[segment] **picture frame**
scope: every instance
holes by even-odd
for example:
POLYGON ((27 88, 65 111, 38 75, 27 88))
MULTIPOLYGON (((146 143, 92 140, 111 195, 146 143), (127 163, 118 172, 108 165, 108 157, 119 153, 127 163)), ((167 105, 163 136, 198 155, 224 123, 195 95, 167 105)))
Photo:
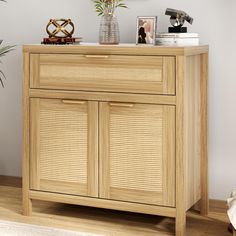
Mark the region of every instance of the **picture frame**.
POLYGON ((138 16, 137 19, 137 25, 136 38, 136 42, 137 46, 139 44, 155 45, 155 41, 157 24, 157 16, 138 16))

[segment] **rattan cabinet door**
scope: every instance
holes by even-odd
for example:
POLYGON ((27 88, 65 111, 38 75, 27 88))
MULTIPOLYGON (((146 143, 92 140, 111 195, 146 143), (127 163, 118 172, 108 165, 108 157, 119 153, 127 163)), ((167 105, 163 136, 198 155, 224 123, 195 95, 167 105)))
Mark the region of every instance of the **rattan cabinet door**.
POLYGON ((68 100, 32 98, 30 101, 30 178, 30 189, 37 190, 87 196, 98 197, 98 102, 68 100))
POLYGON ((99 160, 99 197, 103 198, 116 200, 175 207, 175 106, 120 103, 113 103, 103 102, 99 104, 99 160))

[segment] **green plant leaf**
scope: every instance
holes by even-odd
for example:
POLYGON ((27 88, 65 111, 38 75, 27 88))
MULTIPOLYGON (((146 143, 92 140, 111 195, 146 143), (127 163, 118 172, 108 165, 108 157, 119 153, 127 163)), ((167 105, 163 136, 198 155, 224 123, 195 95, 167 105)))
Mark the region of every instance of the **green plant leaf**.
MULTIPOLYGON (((3 57, 4 56, 11 51, 14 50, 15 46, 15 45, 13 46, 7 46, 0 48, 0 57, 3 57)), ((4 86, 3 79, 7 79, 6 78, 3 72, 3 71, 0 70, 0 83, 3 88, 4 88, 4 86)), ((0 0, 1 1, 3 0, 0 0)))
POLYGON ((116 6, 117 7, 128 8, 125 4, 121 3, 116 6))
POLYGON ((95 9, 99 16, 102 15, 108 14, 113 15, 116 8, 128 8, 125 3, 125 0, 92 0, 94 3, 95 9))
POLYGON ((2 78, 6 79, 6 78, 3 72, 0 70, 0 82, 2 87, 4 88, 4 84, 2 78))
POLYGON ((15 45, 13 46, 7 46, 0 48, 0 57, 4 56, 9 52, 13 50, 14 50, 15 45))

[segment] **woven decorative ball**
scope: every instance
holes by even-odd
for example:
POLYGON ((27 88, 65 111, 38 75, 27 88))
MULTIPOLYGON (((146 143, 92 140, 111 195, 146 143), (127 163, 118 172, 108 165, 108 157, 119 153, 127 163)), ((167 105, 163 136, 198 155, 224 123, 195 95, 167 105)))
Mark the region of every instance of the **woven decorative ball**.
POLYGON ((49 36, 49 38, 71 38, 74 32, 74 25, 71 19, 50 19, 49 23, 47 25, 46 30, 49 36))

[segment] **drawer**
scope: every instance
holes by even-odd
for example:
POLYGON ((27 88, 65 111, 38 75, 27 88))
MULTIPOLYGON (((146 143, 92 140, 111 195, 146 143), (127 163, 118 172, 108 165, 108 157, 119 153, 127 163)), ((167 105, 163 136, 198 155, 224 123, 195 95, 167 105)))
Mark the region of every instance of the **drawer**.
POLYGON ((99 55, 67 54, 30 54, 30 87, 33 88, 52 89, 71 90, 96 91, 116 92, 158 94, 162 94, 175 95, 175 57, 149 56, 133 56, 111 55, 99 55))

